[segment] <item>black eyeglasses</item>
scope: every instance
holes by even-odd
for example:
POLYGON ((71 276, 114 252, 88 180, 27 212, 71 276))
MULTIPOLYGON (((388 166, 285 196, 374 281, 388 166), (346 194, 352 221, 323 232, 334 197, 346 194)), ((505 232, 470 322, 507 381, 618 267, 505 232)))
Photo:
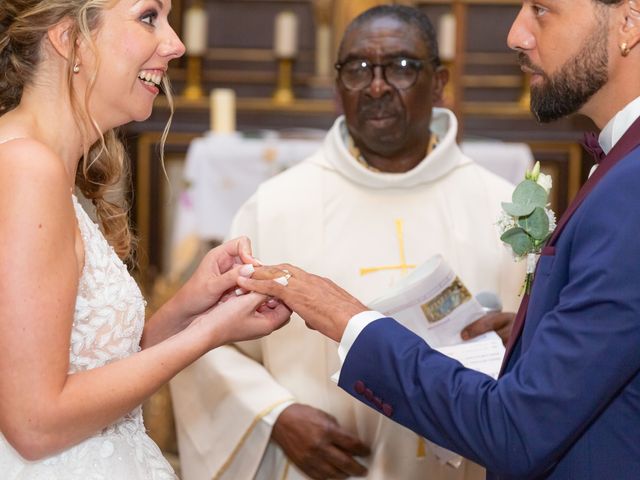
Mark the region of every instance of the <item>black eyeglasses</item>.
POLYGON ((368 87, 372 82, 374 78, 374 71, 375 67, 380 67, 385 82, 399 90, 404 90, 410 88, 416 83, 419 73, 424 67, 424 62, 420 60, 399 57, 391 60, 383 64, 375 64, 363 59, 354 59, 335 64, 335 67, 338 73, 338 77, 345 87, 350 90, 360 90, 368 87))

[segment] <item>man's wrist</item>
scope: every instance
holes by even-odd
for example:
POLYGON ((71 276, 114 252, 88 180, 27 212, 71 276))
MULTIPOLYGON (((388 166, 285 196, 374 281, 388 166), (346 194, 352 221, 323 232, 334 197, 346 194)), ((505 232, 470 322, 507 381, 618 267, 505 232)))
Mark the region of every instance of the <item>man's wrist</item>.
POLYGON ((287 408, 296 402, 294 400, 290 400, 280 404, 274 408, 267 414, 262 417, 262 421, 266 423, 271 427, 273 427, 277 421, 281 413, 287 408))
POLYGON ((329 378, 337 384, 339 381, 340 371, 349 352, 353 344, 361 332, 371 323, 386 316, 379 312, 371 310, 367 310, 354 315, 349 321, 343 333, 338 349, 338 353, 340 366, 340 370, 336 372, 329 378))
POLYGON ((338 349, 341 366, 344 361, 350 349, 357 338, 364 328, 374 321, 386 316, 374 310, 367 310, 354 315, 347 324, 342 336, 338 349))

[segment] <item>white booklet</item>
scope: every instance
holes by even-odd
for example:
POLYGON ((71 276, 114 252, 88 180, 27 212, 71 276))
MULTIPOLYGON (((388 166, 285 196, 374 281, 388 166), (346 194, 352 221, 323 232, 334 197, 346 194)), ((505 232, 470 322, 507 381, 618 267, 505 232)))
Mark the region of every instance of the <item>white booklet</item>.
POLYGON ((490 332, 472 340, 463 342, 460 336, 461 331, 468 325, 484 315, 487 311, 470 292, 440 255, 435 255, 419 266, 382 296, 369 303, 369 307, 393 318, 423 338, 430 346, 443 353, 458 360, 467 367, 483 372, 496 378, 498 374, 503 356, 505 351, 501 340, 495 332, 490 332))
MULTIPOLYGON (((370 308, 393 318, 420 336, 434 349, 461 362, 464 366, 497 378, 505 351, 502 341, 494 331, 468 341, 462 341, 460 334, 465 327, 488 312, 469 291, 441 256, 437 254, 419 266, 399 282, 383 296, 376 299, 368 304, 370 308)), ((449 464, 456 468, 461 465, 462 457, 439 446, 427 441, 428 446, 436 455, 441 462, 449 464)))

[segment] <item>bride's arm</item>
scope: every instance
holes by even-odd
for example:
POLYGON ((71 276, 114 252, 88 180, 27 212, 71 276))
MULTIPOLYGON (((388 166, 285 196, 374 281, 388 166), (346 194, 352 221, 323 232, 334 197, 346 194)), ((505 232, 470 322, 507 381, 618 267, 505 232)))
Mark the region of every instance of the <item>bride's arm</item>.
POLYGON ((70 339, 79 274, 75 245, 76 220, 69 195, 68 176, 55 156, 40 149, 22 147, 18 151, 4 147, 0 152, 0 263, 3 273, 0 283, 0 430, 11 444, 27 459, 42 458, 82 441, 129 412, 179 371, 208 350, 224 343, 264 335, 280 325, 289 315, 281 306, 265 314, 256 314, 253 309, 265 298, 254 294, 233 298, 216 308, 195 318, 185 330, 135 355, 100 368, 75 374, 68 375, 70 339))

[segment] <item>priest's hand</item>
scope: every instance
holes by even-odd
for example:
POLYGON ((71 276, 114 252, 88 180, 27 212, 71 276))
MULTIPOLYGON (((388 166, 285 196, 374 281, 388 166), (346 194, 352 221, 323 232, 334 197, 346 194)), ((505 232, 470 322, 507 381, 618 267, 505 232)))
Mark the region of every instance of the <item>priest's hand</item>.
POLYGON ((258 267, 252 278, 238 277, 238 285, 242 288, 280 299, 292 310, 299 314, 305 321, 309 327, 317 330, 326 336, 339 342, 349 320, 355 315, 369 309, 356 299, 329 279, 308 273, 301 269, 288 264, 282 264, 277 266, 265 267, 258 267), (273 280, 261 280, 257 279, 265 269, 272 272, 274 276, 281 276, 285 271, 287 279, 286 284, 273 280))
POLYGON ((494 331, 500 336, 505 346, 509 338, 515 317, 515 313, 509 312, 492 312, 485 315, 469 325, 462 330, 461 334, 462 340, 468 340, 488 332, 490 331, 494 331))
POLYGON ((355 436, 340 426, 335 418, 321 410, 302 404, 292 404, 280 414, 272 430, 272 439, 279 445, 290 460, 308 476, 316 480, 333 479, 341 479, 356 476, 365 476, 368 470, 353 457, 370 455, 370 449, 355 436))

